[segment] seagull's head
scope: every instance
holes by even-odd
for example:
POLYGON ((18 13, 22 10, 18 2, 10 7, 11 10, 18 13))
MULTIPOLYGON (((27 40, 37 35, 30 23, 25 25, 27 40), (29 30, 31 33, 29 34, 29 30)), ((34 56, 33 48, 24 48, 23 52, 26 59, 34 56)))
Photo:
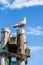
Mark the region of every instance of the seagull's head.
POLYGON ((27 20, 26 16, 25 18, 24 16, 24 20, 27 20))
POLYGON ((27 18, 25 16, 24 19, 25 25, 27 21, 27 18))
POLYGON ((24 19, 26 22, 28 20, 25 16, 24 19))

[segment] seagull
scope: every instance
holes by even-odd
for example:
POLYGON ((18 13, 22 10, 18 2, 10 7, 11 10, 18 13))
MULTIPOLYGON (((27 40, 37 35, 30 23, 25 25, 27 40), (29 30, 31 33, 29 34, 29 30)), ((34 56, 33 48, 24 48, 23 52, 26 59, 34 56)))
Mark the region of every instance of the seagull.
POLYGON ((24 19, 20 22, 19 23, 14 25, 13 28, 18 28, 16 27, 21 28, 26 25, 26 20, 27 20, 25 16, 24 19))

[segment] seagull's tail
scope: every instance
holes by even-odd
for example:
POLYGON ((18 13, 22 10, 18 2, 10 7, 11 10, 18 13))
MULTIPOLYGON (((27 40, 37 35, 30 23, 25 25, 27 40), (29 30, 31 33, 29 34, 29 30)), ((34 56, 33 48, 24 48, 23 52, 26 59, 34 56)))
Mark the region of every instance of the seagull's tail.
POLYGON ((17 24, 12 27, 14 28, 18 27, 18 24, 17 24))
POLYGON ((13 26, 13 28, 16 28, 18 26, 13 26))

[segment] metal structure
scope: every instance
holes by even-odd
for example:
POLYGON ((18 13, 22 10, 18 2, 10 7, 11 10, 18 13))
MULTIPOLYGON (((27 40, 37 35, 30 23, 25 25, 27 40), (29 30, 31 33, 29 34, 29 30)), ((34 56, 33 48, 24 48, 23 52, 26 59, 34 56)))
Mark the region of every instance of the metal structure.
POLYGON ((3 28, 2 31, 1 44, 1 46, 0 51, 1 49, 0 53, 0 57, 1 57, 0 61, 0 65, 11 65, 11 57, 14 57, 15 59, 15 56, 17 61, 15 62, 17 62, 16 65, 26 65, 27 63, 27 58, 31 57, 30 56, 30 48, 29 50, 26 46, 26 38, 24 29, 20 28, 17 29, 17 36, 15 37, 11 37, 11 32, 9 28, 3 28))

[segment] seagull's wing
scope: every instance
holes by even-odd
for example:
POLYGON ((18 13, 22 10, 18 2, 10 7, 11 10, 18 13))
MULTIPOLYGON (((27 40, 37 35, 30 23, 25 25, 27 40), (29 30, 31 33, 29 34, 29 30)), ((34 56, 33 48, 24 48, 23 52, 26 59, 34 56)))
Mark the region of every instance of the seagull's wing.
POLYGON ((16 24, 12 27, 14 28, 18 26, 18 24, 16 24))
POLYGON ((26 23, 26 19, 25 17, 22 21, 17 24, 14 25, 13 28, 19 27, 19 28, 24 26, 26 23))

